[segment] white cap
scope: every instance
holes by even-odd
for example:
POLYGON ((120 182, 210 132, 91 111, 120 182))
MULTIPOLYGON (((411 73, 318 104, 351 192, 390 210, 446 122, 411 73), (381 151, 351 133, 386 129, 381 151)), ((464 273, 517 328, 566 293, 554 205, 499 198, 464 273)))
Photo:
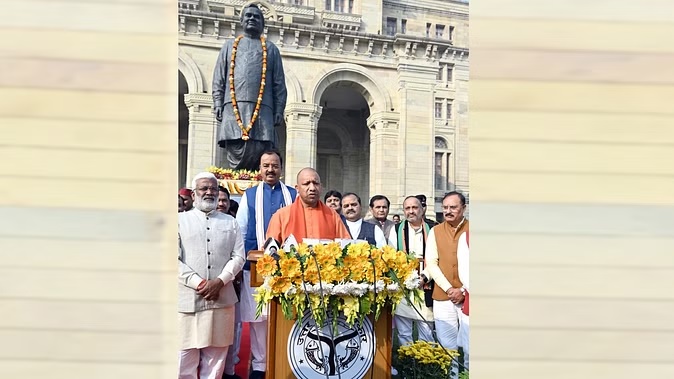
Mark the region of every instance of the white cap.
POLYGON ((196 182, 200 179, 205 179, 203 178, 215 180, 217 184, 217 179, 213 173, 207 172, 202 172, 197 174, 194 178, 192 182, 192 189, 196 189, 196 182))

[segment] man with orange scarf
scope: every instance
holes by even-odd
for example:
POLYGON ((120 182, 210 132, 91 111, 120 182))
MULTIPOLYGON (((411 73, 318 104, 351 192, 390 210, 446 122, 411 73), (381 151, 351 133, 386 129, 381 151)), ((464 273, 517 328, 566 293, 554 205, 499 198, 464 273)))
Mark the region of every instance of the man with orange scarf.
POLYGON ((465 205, 465 199, 464 195, 453 190, 444 196, 442 203, 444 222, 432 228, 428 236, 427 251, 427 271, 431 279, 435 281, 435 286, 433 294, 433 310, 437 336, 441 345, 448 349, 457 349, 460 345, 464 350, 464 365, 468 367, 468 350, 467 337, 468 321, 468 305, 463 303, 466 299, 468 283, 468 245, 467 240, 469 228, 469 221, 464 217, 465 205))
POLYGON ((291 234, 299 242, 306 238, 317 239, 328 239, 333 240, 337 238, 350 239, 350 235, 339 215, 333 210, 320 201, 321 184, 319 174, 313 168, 304 168, 297 174, 297 183, 295 187, 299 195, 292 205, 282 208, 275 213, 272 217, 267 230, 267 238, 273 238, 282 244, 291 234))

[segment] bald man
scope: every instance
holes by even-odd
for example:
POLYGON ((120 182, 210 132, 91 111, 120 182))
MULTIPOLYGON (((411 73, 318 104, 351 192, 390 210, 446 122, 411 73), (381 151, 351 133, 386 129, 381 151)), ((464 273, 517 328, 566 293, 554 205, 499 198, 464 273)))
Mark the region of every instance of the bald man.
POLYGON ((292 205, 281 209, 272 216, 267 232, 267 238, 271 237, 282 243, 292 234, 299 243, 305 238, 314 239, 351 239, 350 235, 339 215, 333 210, 320 201, 321 183, 319 174, 312 168, 304 168, 297 174, 297 183, 295 187, 299 195, 292 205))

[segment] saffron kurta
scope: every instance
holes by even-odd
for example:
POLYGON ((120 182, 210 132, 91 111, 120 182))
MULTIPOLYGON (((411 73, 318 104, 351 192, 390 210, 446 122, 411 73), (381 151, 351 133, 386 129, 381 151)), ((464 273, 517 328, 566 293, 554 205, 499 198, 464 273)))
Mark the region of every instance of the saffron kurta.
POLYGON ((273 216, 269 224, 266 237, 270 237, 282 243, 292 234, 299 243, 305 238, 320 239, 352 239, 340 217, 335 211, 329 208, 319 201, 319 206, 315 208, 311 208, 304 206, 299 197, 291 206, 285 207, 277 211, 273 216), (299 214, 300 211, 303 215, 304 228, 297 228, 295 223, 291 219, 293 214, 299 214))

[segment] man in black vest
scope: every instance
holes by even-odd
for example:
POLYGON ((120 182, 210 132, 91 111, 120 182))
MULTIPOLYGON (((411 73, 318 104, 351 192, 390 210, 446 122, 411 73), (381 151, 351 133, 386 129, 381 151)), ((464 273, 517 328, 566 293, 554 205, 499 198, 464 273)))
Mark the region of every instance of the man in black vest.
POLYGON ((397 246, 397 236, 396 228, 397 224, 387 219, 389 212, 390 202, 386 196, 382 195, 375 195, 370 200, 369 204, 371 213, 373 217, 369 222, 381 228, 389 245, 393 246, 397 246))
POLYGON ((375 245, 380 248, 387 244, 382 230, 371 223, 363 222, 362 215, 361 199, 356 193, 345 193, 342 198, 342 213, 346 219, 347 228, 353 239, 363 240, 367 240, 370 245, 375 245))

